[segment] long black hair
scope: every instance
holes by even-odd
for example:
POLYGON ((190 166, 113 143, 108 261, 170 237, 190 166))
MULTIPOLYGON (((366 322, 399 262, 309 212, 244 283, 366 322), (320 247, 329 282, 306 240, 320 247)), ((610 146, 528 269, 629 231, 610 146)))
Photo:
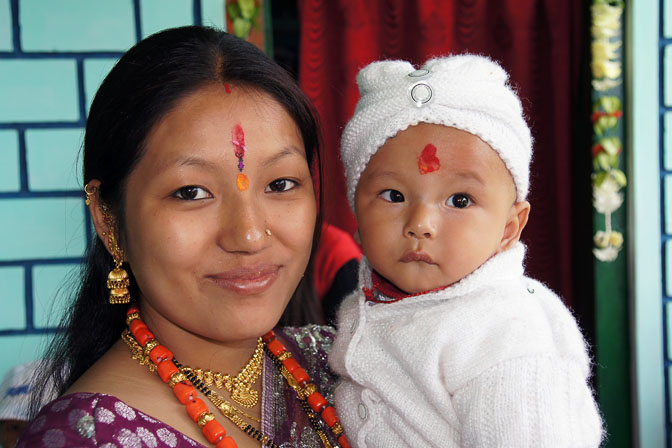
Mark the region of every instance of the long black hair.
MULTIPOLYGON (((100 180, 99 196, 116 218, 119 238, 123 246, 125 217, 124 198, 127 178, 144 153, 146 138, 157 122, 171 110, 180 99, 209 84, 227 83, 268 94, 285 108, 296 124, 302 136, 309 165, 314 178, 321 179, 320 149, 321 136, 313 106, 288 73, 252 44, 221 31, 205 27, 190 26, 164 30, 143 40, 126 52, 103 81, 91 105, 85 131, 83 176, 85 184, 94 179, 100 180)), ((113 265, 112 258, 95 234, 82 270, 81 284, 61 325, 64 329, 51 343, 45 357, 53 361, 37 381, 37 390, 49 390, 45 385, 52 383, 60 395, 66 390, 118 340, 125 325, 125 306, 108 304, 107 276, 113 265)), ((312 287, 312 269, 309 268, 281 319, 280 325, 301 325, 319 319, 312 287)), ((320 220, 318 215, 313 247, 319 235, 320 220)), ((137 285, 132 280, 131 293, 138 295, 137 285)))

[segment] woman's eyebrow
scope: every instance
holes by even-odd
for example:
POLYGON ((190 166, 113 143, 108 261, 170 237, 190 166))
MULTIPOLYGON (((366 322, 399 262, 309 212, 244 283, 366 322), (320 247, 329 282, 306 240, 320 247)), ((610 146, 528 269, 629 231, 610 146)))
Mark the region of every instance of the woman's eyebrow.
POLYGON ((216 167, 216 164, 206 159, 196 156, 188 156, 186 157, 178 158, 171 164, 181 166, 198 166, 206 168, 213 169, 216 167))
MULTIPOLYGON (((178 157, 167 160, 157 166, 157 171, 160 172, 165 171, 173 167, 201 167, 210 170, 216 170, 219 166, 214 162, 195 155, 178 157)), ((281 159, 292 156, 298 156, 305 160, 306 158, 304 151, 296 146, 292 145, 281 148, 283 149, 261 161, 262 168, 267 168, 278 162, 281 159)))
POLYGON ((280 151, 262 160, 261 164, 262 168, 267 168, 273 165, 282 159, 292 156, 298 156, 305 160, 306 160, 306 156, 304 151, 296 146, 292 145, 283 147, 280 151))
POLYGON ((176 168, 178 169, 184 167, 192 167, 203 168, 212 171, 217 170, 217 165, 213 162, 201 157, 194 155, 187 155, 185 156, 180 156, 161 160, 155 164, 155 173, 159 174, 176 168))
POLYGON ((176 168, 191 167, 202 168, 211 171, 217 171, 217 163, 196 155, 188 155, 186 156, 177 157, 167 160, 163 163, 157 164, 156 168, 159 173, 176 168))

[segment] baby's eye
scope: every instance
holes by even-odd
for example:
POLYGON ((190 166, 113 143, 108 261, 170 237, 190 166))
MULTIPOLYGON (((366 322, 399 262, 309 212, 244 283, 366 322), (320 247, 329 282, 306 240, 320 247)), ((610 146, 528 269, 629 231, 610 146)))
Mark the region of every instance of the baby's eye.
POLYGON ((379 197, 386 201, 395 203, 404 202, 405 199, 402 193, 396 190, 388 189, 390 190, 385 190, 380 193, 379 197))
POLYGON ((446 201, 446 203, 448 206, 460 209, 465 208, 472 204, 471 199, 466 195, 461 193, 457 193, 449 197, 446 201))
POLYGON ((173 193, 173 196, 177 198, 177 199, 190 201, 211 198, 212 194, 203 188, 196 186, 186 186, 179 189, 173 193))
POLYGON ((277 179, 271 182, 265 189, 265 193, 276 192, 283 192, 288 191, 294 188, 298 185, 297 182, 287 179, 283 178, 281 179, 277 179))

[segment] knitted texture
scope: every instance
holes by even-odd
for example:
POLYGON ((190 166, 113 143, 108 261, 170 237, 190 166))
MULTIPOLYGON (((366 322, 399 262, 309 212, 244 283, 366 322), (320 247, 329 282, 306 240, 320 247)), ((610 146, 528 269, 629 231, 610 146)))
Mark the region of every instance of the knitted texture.
POLYGON ((374 62, 362 69, 356 77, 361 97, 356 107, 355 114, 346 126, 341 143, 341 152, 346 174, 348 200, 353 211, 355 193, 359 179, 370 159, 386 141, 407 128, 422 123, 439 124, 463 130, 479 137, 493 148, 504 162, 512 176, 516 189, 518 202, 526 199, 529 187, 529 168, 532 150, 532 138, 524 117, 520 101, 508 82, 508 75, 500 65, 483 56, 466 54, 430 59, 419 71, 408 62, 398 60, 374 62))
POLYGON ((360 287, 370 287, 371 270, 365 257, 361 262, 359 291, 348 297, 339 311, 337 336, 329 356, 330 367, 342 378, 334 394, 337 410, 353 447, 402 448, 445 447, 576 448, 599 447, 602 436, 602 422, 588 382, 590 366, 587 348, 575 319, 557 296, 542 284, 525 276, 522 265, 524 246, 519 243, 516 247, 494 256, 471 274, 448 288, 392 303, 380 304, 365 301, 360 287))

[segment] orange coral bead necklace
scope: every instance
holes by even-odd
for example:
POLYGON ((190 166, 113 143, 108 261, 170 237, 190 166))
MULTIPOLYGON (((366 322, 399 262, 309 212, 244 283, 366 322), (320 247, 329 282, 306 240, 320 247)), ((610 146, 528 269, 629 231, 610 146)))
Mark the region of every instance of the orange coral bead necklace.
MULTIPOLYGON (((157 341, 154 335, 140 318, 139 307, 132 303, 127 312, 127 323, 130 334, 123 339, 132 347, 128 340, 131 336, 142 349, 145 356, 150 358, 162 380, 170 386, 178 400, 185 405, 187 413, 192 420, 197 423, 207 440, 217 448, 238 448, 232 437, 226 435, 226 431, 209 410, 204 401, 197 397, 197 388, 219 409, 221 414, 231 421, 244 432, 268 447, 278 448, 278 445, 260 431, 241 419, 232 405, 212 390, 192 372, 186 370, 174 357, 172 352, 157 341)), ((274 363, 290 386, 296 393, 308 418, 311 425, 318 435, 325 448, 350 448, 334 409, 319 392, 307 373, 292 356, 271 331, 262 337, 265 352, 274 363), (324 422, 334 437, 338 441, 338 445, 331 444, 323 429, 320 419, 324 422)))

